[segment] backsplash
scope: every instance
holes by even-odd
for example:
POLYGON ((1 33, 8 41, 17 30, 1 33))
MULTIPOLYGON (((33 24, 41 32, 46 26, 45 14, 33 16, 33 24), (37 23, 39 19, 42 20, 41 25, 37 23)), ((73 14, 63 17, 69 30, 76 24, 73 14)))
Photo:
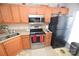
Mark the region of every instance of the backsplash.
POLYGON ((3 34, 8 32, 8 26, 6 25, 0 24, 0 34, 3 34))
MULTIPOLYGON (((15 32, 17 32, 21 34, 25 34, 26 32, 30 32, 30 28, 29 24, 7 24, 8 26, 8 30, 9 28, 10 33, 15 32)), ((41 27, 44 29, 48 28, 48 25, 45 24, 41 27)))
POLYGON ((27 24, 7 24, 8 26, 9 31, 12 32, 17 32, 22 34, 23 33, 29 32, 29 25, 27 24))

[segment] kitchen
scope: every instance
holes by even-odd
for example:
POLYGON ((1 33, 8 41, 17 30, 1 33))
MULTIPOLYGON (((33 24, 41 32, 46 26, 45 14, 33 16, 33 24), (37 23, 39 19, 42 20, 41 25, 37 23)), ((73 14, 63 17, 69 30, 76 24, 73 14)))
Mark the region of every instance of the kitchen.
MULTIPOLYGON (((64 47, 66 43, 63 41, 62 40, 62 44, 59 43, 54 41, 56 40, 55 39, 57 39, 56 41, 58 41, 58 39, 62 39, 63 39, 63 36, 56 37, 56 31, 59 31, 57 32, 62 31, 60 32, 64 31, 63 29, 59 28, 57 30, 57 24, 59 24, 58 22, 59 22, 58 19, 61 18, 59 19, 63 18, 63 20, 66 20, 67 19, 62 17, 67 17, 67 14, 68 16, 70 10, 68 10, 70 9, 61 4, 56 4, 55 8, 53 5, 53 7, 50 5, 51 6, 47 5, 38 4, 18 3, 0 3, 0 56, 15 56, 24 50, 28 50, 32 49, 32 50, 48 47, 52 46, 52 48, 60 47, 64 47), (57 43, 58 46, 55 45, 55 43, 57 43)), ((66 26, 65 23, 66 25, 66 21, 64 21, 63 24, 60 23, 62 25, 66 26)), ((63 28, 65 29, 64 26, 63 28)))

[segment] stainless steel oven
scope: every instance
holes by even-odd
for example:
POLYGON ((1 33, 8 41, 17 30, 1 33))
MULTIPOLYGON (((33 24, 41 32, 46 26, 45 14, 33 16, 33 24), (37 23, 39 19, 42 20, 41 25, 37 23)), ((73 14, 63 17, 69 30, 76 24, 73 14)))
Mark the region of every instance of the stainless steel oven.
POLYGON ((43 39, 42 37, 44 43, 45 36, 45 32, 41 29, 30 29, 30 32, 31 42, 34 43, 42 43, 40 42, 41 38, 40 38, 42 35, 43 39), (36 41, 34 42, 33 41, 34 36, 36 36, 36 41))
MULTIPOLYGON (((33 37, 35 36, 31 35, 31 41, 32 43, 43 43, 41 42, 40 41, 40 35, 36 35, 36 41, 34 42, 33 39, 33 37)), ((44 34, 40 34, 43 35, 43 39, 45 42, 44 38, 45 40, 45 35, 44 34)))
POLYGON ((45 42, 45 34, 44 31, 42 29, 30 29, 30 40, 31 40, 31 47, 33 49, 44 47, 44 42, 45 42), (34 35, 36 38, 34 39, 34 35), (44 38, 41 38, 41 36, 44 38), (34 41, 35 40, 35 41, 34 41), (41 41, 42 40, 42 41, 41 41))
POLYGON ((30 33, 30 38, 31 44, 31 48, 35 48, 33 49, 37 48, 44 47, 44 44, 43 43, 45 39, 45 34, 43 30, 42 31, 42 26, 44 26, 44 15, 29 15, 29 21, 30 33))

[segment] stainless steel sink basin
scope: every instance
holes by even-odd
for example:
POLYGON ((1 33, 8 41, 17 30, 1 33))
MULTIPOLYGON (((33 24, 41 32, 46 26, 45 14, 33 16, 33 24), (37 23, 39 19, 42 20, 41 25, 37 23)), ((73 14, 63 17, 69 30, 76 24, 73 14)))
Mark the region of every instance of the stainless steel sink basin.
POLYGON ((2 37, 1 36, 0 41, 7 39, 7 37, 2 37))
POLYGON ((5 40, 14 36, 19 35, 19 33, 12 33, 14 34, 5 35, 7 36, 0 37, 0 41, 5 40))

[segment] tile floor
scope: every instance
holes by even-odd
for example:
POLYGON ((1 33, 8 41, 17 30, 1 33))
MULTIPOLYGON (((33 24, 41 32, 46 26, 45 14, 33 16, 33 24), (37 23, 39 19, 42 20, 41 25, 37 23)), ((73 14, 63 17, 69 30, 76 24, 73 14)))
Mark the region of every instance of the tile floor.
POLYGON ((46 47, 38 49, 30 49, 24 50, 18 54, 16 55, 19 56, 71 56, 71 54, 69 53, 67 48, 61 47, 63 48, 59 48, 53 49, 53 48, 49 46, 50 47, 46 47), (61 49, 65 51, 63 53, 61 50, 61 49))

